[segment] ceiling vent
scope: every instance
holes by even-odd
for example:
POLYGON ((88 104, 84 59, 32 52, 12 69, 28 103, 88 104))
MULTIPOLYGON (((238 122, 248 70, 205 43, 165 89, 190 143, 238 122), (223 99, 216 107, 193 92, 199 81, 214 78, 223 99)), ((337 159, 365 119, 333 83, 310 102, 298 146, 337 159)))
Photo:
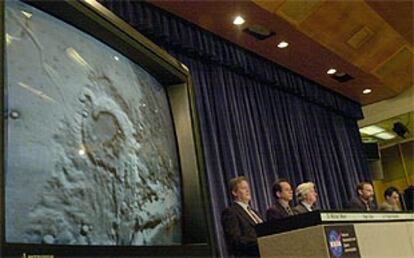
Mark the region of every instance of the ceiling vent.
POLYGON ((374 33, 373 34, 372 30, 365 26, 364 26, 354 34, 347 40, 347 44, 351 46, 356 49, 360 48, 360 47, 370 39, 371 39, 374 33))
POLYGON ((355 78, 353 77, 348 74, 344 72, 337 72, 334 74, 330 75, 330 77, 337 81, 341 83, 344 83, 349 81, 355 78))
POLYGON ((263 26, 259 25, 252 25, 243 29, 243 31, 252 36, 256 39, 259 40, 264 40, 276 34, 275 33, 275 32, 270 31, 269 29, 263 26))

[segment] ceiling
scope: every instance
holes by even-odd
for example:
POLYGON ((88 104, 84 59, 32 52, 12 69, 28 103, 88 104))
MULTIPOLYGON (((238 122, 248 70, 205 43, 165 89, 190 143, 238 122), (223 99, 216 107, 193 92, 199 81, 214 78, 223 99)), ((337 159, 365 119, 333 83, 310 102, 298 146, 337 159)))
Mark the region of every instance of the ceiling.
POLYGON ((377 123, 374 125, 382 128, 386 132, 393 134, 396 138, 385 140, 381 139, 377 137, 361 133, 361 138, 362 136, 363 141, 373 141, 378 142, 381 147, 385 147, 391 145, 407 141, 414 141, 414 112, 409 112, 404 114, 384 120, 377 123), (401 123, 407 131, 400 136, 392 129, 395 127, 395 123, 401 123))
POLYGON ((283 0, 223 1, 150 0, 153 4, 202 27, 242 47, 260 55, 365 105, 394 97, 414 85, 414 56, 413 51, 414 1, 410 0, 385 1, 363 0, 342 1, 338 0, 283 0), (261 41, 243 32, 244 27, 259 25, 273 31, 275 35, 261 41), (355 78, 347 82, 340 83, 325 73, 330 67, 346 73, 355 78), (233 25, 232 20, 239 14, 247 21, 240 26, 233 25), (275 46, 282 40, 289 42, 290 46, 281 50, 275 46), (373 89, 370 94, 365 95, 361 92, 367 88, 373 89))

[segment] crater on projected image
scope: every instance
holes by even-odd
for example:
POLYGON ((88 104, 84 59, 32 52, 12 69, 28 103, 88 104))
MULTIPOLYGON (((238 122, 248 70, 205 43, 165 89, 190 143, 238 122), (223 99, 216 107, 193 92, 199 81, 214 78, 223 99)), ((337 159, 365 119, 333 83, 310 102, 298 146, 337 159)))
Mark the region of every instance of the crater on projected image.
POLYGON ((88 245, 165 245, 181 243, 181 185, 176 143, 166 91, 153 77, 140 67, 102 43, 66 24, 40 11, 20 2, 6 1, 7 106, 9 115, 6 121, 7 130, 6 151, 6 243, 34 243, 88 245))

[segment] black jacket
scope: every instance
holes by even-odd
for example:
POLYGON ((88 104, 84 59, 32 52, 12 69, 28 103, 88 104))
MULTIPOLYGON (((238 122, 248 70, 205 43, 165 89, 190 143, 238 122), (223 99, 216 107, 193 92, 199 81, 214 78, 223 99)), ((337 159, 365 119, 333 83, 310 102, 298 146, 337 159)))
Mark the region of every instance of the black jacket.
MULTIPOLYGON (((244 209, 237 203, 234 203, 230 206, 223 210, 222 215, 222 225, 228 247, 230 252, 237 257, 259 257, 259 254, 257 242, 257 236, 255 228, 255 223, 250 217, 244 209)), ((259 215, 255 210, 255 212, 259 217, 259 215)))
MULTIPOLYGON (((345 207, 349 210, 356 211, 368 211, 367 206, 360 198, 356 197, 355 197, 351 199, 347 205, 347 207, 345 207)), ((372 202, 368 202, 368 206, 370 211, 375 210, 375 207, 373 203, 372 202)))
MULTIPOLYGON (((290 216, 286 210, 279 202, 280 201, 276 201, 266 212, 266 218, 268 222, 274 221, 277 220, 290 216)), ((291 206, 292 211, 293 213, 293 209, 291 206)))

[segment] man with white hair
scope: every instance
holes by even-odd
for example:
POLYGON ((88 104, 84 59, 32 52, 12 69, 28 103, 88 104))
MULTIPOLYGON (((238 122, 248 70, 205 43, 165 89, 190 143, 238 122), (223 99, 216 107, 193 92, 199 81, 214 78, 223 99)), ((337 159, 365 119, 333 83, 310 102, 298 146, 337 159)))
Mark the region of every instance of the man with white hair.
POLYGON ((293 209, 295 213, 295 214, 299 214, 309 212, 314 210, 315 209, 314 204, 316 203, 317 199, 317 194, 315 190, 315 184, 311 182, 305 182, 297 186, 295 193, 298 201, 298 205, 293 209))

